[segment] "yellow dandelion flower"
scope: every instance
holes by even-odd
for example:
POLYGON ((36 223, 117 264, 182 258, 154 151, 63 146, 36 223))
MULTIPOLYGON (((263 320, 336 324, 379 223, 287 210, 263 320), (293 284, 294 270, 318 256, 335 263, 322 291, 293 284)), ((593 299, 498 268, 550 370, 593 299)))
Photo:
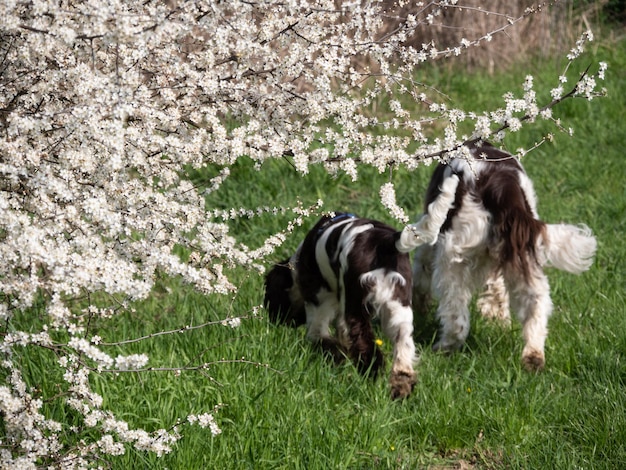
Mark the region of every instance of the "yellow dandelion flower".
POLYGON ((383 343, 382 339, 376 339, 375 342, 376 345, 380 347, 381 345, 382 347, 383 343))

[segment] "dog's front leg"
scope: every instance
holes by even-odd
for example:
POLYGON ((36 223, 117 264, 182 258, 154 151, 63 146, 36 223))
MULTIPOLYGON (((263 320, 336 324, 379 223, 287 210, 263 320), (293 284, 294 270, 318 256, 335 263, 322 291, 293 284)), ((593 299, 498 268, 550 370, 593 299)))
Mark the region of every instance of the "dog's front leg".
POLYGON ((414 255, 413 270, 413 309, 420 316, 425 317, 429 312, 431 304, 431 287, 433 264, 435 249, 432 245, 425 244, 417 248, 414 255))
POLYGON ((317 294, 317 302, 305 302, 305 306, 307 326, 307 337, 313 344, 318 346, 337 364, 342 363, 345 357, 345 352, 342 344, 337 338, 333 337, 330 330, 330 326, 337 316, 339 305, 333 293, 323 290, 317 294))
POLYGON ((468 306, 472 296, 471 275, 470 268, 464 263, 447 261, 436 265, 433 277, 433 283, 439 298, 439 303, 436 315, 440 325, 440 337, 433 347, 434 351, 452 351, 460 349, 464 343, 469 333, 470 325, 469 311, 468 306))

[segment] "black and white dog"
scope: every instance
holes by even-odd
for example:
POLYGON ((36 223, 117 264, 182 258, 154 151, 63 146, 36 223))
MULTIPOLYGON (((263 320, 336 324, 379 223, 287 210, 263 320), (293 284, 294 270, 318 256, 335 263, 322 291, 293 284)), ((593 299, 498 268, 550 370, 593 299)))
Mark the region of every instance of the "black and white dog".
POLYGON ((549 284, 542 267, 551 266, 576 274, 582 273, 592 264, 596 249, 596 240, 588 227, 563 224, 546 224, 538 218, 536 198, 532 183, 518 160, 509 154, 486 143, 477 141, 469 145, 467 158, 455 158, 446 164, 440 164, 434 172, 426 196, 426 205, 438 198, 442 181, 454 173, 460 178, 454 202, 435 245, 423 245, 416 250, 414 262, 414 292, 413 301, 417 309, 426 308, 431 291, 439 301, 437 315, 440 325, 440 337, 434 346, 434 350, 454 350, 460 348, 468 336, 470 323, 468 305, 474 292, 487 284, 487 295, 478 300, 481 313, 494 317, 508 319, 509 302, 523 326, 524 347, 521 358, 527 370, 541 370, 545 363, 544 344, 548 333, 547 326, 552 310, 549 284))
POLYGON ((322 217, 307 235, 293 256, 274 266, 266 278, 265 304, 271 320, 296 326, 306 324, 308 339, 317 344, 339 362, 346 356, 352 359, 361 373, 375 375, 382 369, 384 362, 382 353, 376 344, 371 322, 372 317, 380 317, 383 331, 393 344, 393 361, 390 379, 391 394, 394 399, 408 397, 417 381, 413 366, 417 359, 413 337, 413 315, 411 303, 412 279, 408 252, 424 243, 434 243, 454 198, 458 177, 452 175, 441 182, 441 191, 429 207, 429 212, 419 222, 400 231, 378 221, 357 217, 348 213, 339 213, 322 217), (336 334, 331 334, 331 324, 336 334))

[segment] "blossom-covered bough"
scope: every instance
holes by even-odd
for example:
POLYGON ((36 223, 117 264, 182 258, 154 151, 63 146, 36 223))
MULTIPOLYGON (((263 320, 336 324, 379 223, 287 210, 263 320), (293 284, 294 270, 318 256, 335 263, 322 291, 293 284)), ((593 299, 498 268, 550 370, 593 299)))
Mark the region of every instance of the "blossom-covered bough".
MULTIPOLYGON (((312 165, 323 165, 331 176, 342 170, 357 179, 359 165, 372 165, 382 172, 395 166, 409 168, 465 152, 463 143, 474 138, 498 140, 503 134, 539 119, 554 120, 557 129, 565 125, 552 116, 552 107, 567 96, 595 97, 606 65, 594 65, 581 77, 560 76, 550 103, 538 104, 531 76, 523 82, 523 96, 506 95, 503 108, 480 114, 448 108, 435 92, 413 80, 415 69, 424 63, 477 47, 542 9, 538 6, 517 17, 501 15, 503 24, 483 36, 464 39, 455 47, 438 48, 434 41, 417 48, 405 45, 416 32, 438 22, 442 12, 463 7, 461 0, 416 3, 410 14, 399 17, 391 1, 338 2, 327 0, 235 1, 230 2, 158 0, 136 1, 6 0, 0 4, 0 350, 1 358, 0 410, 3 420, 0 447, 0 467, 30 468, 39 465, 82 468, 101 456, 123 454, 126 445, 161 454, 170 451, 183 423, 202 425, 219 434, 213 407, 153 433, 132 429, 104 404, 89 382, 91 374, 137 370, 160 370, 144 353, 112 357, 107 340, 89 330, 94 317, 114 322, 117 313, 151 294, 157 273, 178 277, 207 296, 237 291, 228 273, 239 268, 262 270, 265 259, 295 227, 322 204, 305 208, 295 200, 292 208, 220 209, 206 206, 206 194, 218 192, 232 165, 243 155, 262 165, 267 159, 288 158, 301 175, 312 165), (57 385, 66 404, 81 416, 85 429, 95 430, 68 446, 62 439, 64 424, 43 415, 43 396, 21 375, 20 358, 26 348, 42 348, 56 354, 63 381, 57 385), (227 219, 280 212, 290 220, 282 231, 270 235, 256 247, 245 246, 228 228, 227 219), (45 305, 45 319, 26 329, 14 318, 36 305, 45 305), (382 119, 370 112, 371 103, 388 95, 392 115, 382 119), (198 188, 188 176, 190 169, 214 170, 211 182, 198 188), (473 123, 473 135, 458 135, 461 122, 473 123), (434 121, 444 130, 439 134, 428 125, 434 121), (383 29, 386 20, 393 17, 395 27, 383 29), (563 91, 567 80, 573 81, 571 92, 563 91)), ((382 202, 401 223, 409 220, 396 202, 392 182, 381 188, 382 202)), ((588 32, 570 53, 570 63, 576 59, 591 36, 588 32)))

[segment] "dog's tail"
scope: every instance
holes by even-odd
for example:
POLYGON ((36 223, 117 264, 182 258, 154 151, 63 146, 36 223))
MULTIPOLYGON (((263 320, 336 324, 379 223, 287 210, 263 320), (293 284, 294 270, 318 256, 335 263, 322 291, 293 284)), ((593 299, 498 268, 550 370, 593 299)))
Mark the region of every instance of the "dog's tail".
POLYGON ((590 228, 582 224, 577 226, 566 224, 547 224, 547 233, 544 242, 544 255, 546 259, 546 265, 575 274, 579 274, 589 269, 592 264, 597 247, 597 242, 590 228))
POLYGON ((299 290, 294 280, 290 263, 290 259, 287 259, 277 264, 267 273, 265 280, 265 288, 264 305, 268 312, 270 321, 277 324, 280 323, 295 327, 302 325, 306 323, 306 315, 302 298, 299 290))
POLYGON ((417 222, 404 228, 396 242, 396 247, 399 252, 409 252, 418 247, 425 244, 434 245, 437 241, 439 233, 448 216, 448 212, 453 208, 456 195, 456 190, 460 180, 456 174, 451 174, 443 179, 440 188, 440 192, 433 202, 429 204, 426 212, 417 222))

